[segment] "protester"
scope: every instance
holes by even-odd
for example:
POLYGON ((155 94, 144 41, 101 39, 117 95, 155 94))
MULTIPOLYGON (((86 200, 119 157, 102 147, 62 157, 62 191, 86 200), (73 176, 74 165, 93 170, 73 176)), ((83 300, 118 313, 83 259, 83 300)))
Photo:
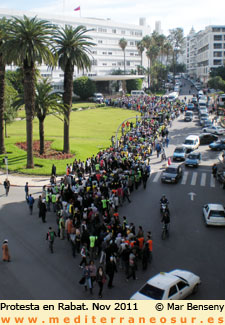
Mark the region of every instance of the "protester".
POLYGON ((8 240, 6 238, 3 242, 2 248, 3 254, 3 261, 6 262, 10 262, 11 260, 9 252, 8 244, 8 240))

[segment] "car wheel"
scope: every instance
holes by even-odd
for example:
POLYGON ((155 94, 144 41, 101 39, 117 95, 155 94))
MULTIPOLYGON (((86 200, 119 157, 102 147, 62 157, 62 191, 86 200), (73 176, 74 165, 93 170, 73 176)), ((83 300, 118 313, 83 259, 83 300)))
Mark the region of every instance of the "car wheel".
POLYGON ((198 290, 199 284, 196 284, 193 289, 192 294, 196 294, 198 290))

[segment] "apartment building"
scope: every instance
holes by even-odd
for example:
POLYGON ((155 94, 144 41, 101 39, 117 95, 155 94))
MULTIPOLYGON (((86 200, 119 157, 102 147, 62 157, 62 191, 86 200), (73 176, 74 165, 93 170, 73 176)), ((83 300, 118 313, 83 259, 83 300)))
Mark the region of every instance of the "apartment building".
POLYGON ((208 81, 211 69, 224 65, 225 59, 225 26, 216 25, 212 25, 205 28, 205 29, 196 33, 192 30, 187 37, 186 52, 186 61, 188 74, 194 77, 195 76, 205 83, 208 81))
MULTIPOLYGON (((87 18, 79 17, 72 17, 56 16, 49 14, 41 14, 33 12, 21 12, 12 10, 0 9, 0 17, 10 18, 14 16, 22 18, 24 14, 29 17, 33 17, 36 16, 41 19, 45 19, 56 25, 63 27, 66 25, 71 25, 75 27, 79 25, 83 25, 89 30, 88 35, 92 37, 93 42, 97 45, 92 48, 92 66, 91 71, 79 71, 75 70, 74 77, 75 78, 81 75, 94 76, 102 76, 111 74, 113 70, 123 69, 124 65, 124 57, 123 52, 119 46, 119 40, 124 37, 127 41, 127 46, 125 52, 126 56, 126 71, 127 73, 133 70, 137 70, 137 68, 141 63, 141 56, 137 49, 137 43, 146 35, 150 35, 150 27, 146 25, 146 20, 141 17, 139 25, 132 25, 115 22, 108 19, 87 18)), ((59 67, 56 67, 53 71, 44 65, 40 67, 41 75, 45 77, 51 77, 55 86, 59 85, 61 87, 63 77, 63 73, 59 67)), ((143 55, 143 65, 147 67, 147 59, 143 55)))

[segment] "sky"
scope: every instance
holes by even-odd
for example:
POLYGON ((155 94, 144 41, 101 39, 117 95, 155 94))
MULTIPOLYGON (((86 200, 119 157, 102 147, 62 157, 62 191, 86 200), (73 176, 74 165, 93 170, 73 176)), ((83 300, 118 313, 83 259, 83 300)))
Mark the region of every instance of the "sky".
POLYGON ((0 0, 0 8, 14 9, 22 11, 27 10, 39 13, 48 13, 76 17, 81 17, 104 18, 109 18, 114 21, 121 23, 135 24, 139 24, 139 17, 145 17, 147 23, 151 28, 152 32, 155 27, 155 21, 161 21, 161 27, 163 34, 168 35, 168 30, 178 27, 182 27, 186 36, 193 26, 196 32, 203 29, 209 25, 225 25, 225 0, 217 0, 215 3, 211 0, 135 0, 40 0, 36 1, 28 0, 0 0), (81 11, 76 12, 73 10, 80 5, 81 11))

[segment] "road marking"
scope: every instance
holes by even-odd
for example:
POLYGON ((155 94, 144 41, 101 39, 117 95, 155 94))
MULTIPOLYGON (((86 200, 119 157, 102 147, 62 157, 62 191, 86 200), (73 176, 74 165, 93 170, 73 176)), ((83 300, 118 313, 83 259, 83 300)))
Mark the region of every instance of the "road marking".
POLYGON ((203 186, 207 185, 206 184, 206 173, 202 173, 200 185, 203 186))
POLYGON ((197 177, 198 173, 197 172, 193 172, 192 178, 191 181, 191 185, 194 185, 192 186, 196 185, 197 177))
POLYGON ((187 181, 188 173, 189 172, 184 172, 184 173, 181 183, 183 185, 185 185, 187 181))
POLYGON ((194 196, 197 194, 193 192, 191 192, 187 194, 190 195, 190 199, 193 201, 194 200, 194 196))
POLYGON ((161 173, 162 172, 157 172, 153 180, 153 182, 157 182, 159 180, 161 173))
POLYGON ((211 173, 210 182, 210 187, 215 187, 215 179, 213 175, 211 173))

